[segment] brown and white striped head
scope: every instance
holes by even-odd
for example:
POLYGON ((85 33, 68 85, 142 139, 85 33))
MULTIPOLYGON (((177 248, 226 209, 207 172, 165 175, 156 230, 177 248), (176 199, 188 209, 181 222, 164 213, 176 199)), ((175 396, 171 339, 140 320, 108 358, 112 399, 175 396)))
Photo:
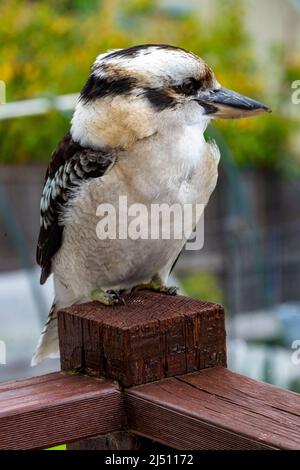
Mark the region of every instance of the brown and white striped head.
POLYGON ((148 44, 112 51, 99 55, 94 63, 91 73, 81 93, 73 118, 71 132, 74 139, 82 144, 100 148, 111 147, 128 148, 138 140, 144 139, 154 134, 182 127, 188 125, 198 124, 204 131, 210 119, 217 118, 238 118, 270 111, 265 105, 221 87, 209 66, 199 56, 180 48, 168 45, 154 45, 148 44))

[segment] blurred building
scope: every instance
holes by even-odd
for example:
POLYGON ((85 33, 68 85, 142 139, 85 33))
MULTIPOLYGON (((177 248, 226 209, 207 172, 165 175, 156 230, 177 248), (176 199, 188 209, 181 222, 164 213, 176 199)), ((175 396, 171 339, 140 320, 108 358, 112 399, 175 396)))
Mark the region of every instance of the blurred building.
MULTIPOLYGON (((269 52, 276 43, 286 45, 291 53, 297 55, 300 51, 300 28, 299 26, 300 4, 299 0, 247 0, 244 2, 245 14, 244 18, 246 27, 253 38, 257 53, 261 60, 272 63, 272 56, 269 52)), ((217 7, 218 0, 158 0, 165 8, 192 9, 204 16, 209 20, 213 20, 217 7)))

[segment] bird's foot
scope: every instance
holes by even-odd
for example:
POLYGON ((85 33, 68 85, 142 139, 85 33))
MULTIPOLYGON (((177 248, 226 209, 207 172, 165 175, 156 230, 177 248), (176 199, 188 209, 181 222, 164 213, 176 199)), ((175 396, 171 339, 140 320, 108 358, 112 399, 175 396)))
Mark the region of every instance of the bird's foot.
POLYGON ((125 301, 124 300, 121 296, 119 292, 112 290, 105 291, 105 290, 99 288, 91 292, 91 299, 95 301, 97 301, 105 305, 111 306, 112 305, 121 304, 125 305, 125 301))
POLYGON ((146 289, 146 290, 150 290, 162 293, 169 295, 176 295, 178 290, 178 288, 174 286, 166 286, 161 279, 159 275, 155 275, 151 280, 149 283, 141 284, 138 285, 132 288, 132 292, 138 292, 138 291, 146 289))

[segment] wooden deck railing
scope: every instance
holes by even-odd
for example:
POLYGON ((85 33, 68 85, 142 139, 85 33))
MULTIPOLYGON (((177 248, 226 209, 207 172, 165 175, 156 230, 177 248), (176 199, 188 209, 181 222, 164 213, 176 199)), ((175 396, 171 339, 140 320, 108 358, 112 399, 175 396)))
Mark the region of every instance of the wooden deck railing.
POLYGON ((181 296, 170 297, 145 291, 126 297, 126 306, 106 307, 93 303, 68 308, 59 314, 59 326, 62 372, 0 385, 0 449, 31 449, 47 447, 61 443, 68 443, 70 449, 137 449, 157 445, 186 450, 213 449, 300 449, 300 395, 252 380, 228 370, 226 366, 224 311, 220 305, 192 300, 181 296))

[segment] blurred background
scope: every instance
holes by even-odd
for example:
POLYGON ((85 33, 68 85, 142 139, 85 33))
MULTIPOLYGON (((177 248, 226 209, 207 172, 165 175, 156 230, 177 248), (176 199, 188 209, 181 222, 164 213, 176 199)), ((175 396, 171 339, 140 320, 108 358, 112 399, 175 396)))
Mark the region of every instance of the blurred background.
POLYGON ((263 101, 273 109, 273 114, 248 120, 217 122, 207 130, 207 138, 214 138, 221 149, 222 156, 218 186, 205 212, 205 245, 200 252, 183 251, 174 274, 184 293, 193 297, 224 303, 227 315, 229 366, 237 372, 300 392, 300 354, 295 341, 300 340, 300 213, 300 104, 292 103, 293 83, 300 78, 300 0, 142 0, 59 0, 45 1, 7 0, 0 3, 0 80, 6 84, 6 104, 0 104, 0 351, 0 381, 39 374, 59 368, 58 361, 49 360, 33 370, 28 365, 52 299, 52 280, 43 287, 39 286, 39 271, 35 264, 35 249, 39 225, 39 203, 46 165, 56 144, 68 129, 76 98, 88 75, 90 66, 98 54, 109 49, 126 47, 140 43, 169 43, 186 48, 202 56, 213 68, 219 81, 225 86, 263 101))

